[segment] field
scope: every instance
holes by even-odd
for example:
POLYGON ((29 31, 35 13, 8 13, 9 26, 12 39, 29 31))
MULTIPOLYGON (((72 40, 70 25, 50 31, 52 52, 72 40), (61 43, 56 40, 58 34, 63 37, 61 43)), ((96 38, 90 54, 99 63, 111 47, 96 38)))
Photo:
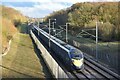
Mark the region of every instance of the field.
POLYGON ((23 23, 21 29, 19 26, 21 33, 16 33, 12 40, 12 42, 10 50, 7 54, 8 55, 3 56, 2 61, 3 65, 2 63, 2 77, 5 78, 46 78, 51 77, 51 76, 43 60, 40 55, 41 53, 36 48, 36 47, 32 41, 29 35, 27 34, 25 34, 27 29, 25 29, 26 27, 25 23, 24 25, 23 23))

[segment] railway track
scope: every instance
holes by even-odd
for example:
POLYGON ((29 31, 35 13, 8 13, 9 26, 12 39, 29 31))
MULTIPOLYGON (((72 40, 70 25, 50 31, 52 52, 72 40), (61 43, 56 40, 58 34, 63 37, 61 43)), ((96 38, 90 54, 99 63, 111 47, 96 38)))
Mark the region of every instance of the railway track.
POLYGON ((87 57, 89 56, 85 56, 84 65, 84 70, 82 71, 75 71, 72 73, 76 78, 76 79, 80 80, 78 79, 85 79, 90 80, 97 79, 112 80, 120 80, 120 76, 113 72, 108 69, 107 69, 103 66, 102 66, 93 60, 89 58, 87 57))

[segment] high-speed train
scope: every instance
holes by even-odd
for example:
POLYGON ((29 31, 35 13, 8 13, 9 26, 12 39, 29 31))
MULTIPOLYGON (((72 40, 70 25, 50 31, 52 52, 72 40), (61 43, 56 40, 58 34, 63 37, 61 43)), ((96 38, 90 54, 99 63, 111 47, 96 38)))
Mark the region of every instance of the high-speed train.
POLYGON ((32 30, 36 35, 37 33, 37 35, 48 47, 49 43, 49 37, 50 39, 50 45, 51 51, 52 49, 55 53, 53 54, 60 59, 65 66, 66 66, 69 71, 78 70, 83 70, 84 68, 84 57, 82 52, 74 47, 68 44, 67 44, 59 39, 51 35, 51 36, 46 32, 38 27, 37 26, 33 26, 32 30))

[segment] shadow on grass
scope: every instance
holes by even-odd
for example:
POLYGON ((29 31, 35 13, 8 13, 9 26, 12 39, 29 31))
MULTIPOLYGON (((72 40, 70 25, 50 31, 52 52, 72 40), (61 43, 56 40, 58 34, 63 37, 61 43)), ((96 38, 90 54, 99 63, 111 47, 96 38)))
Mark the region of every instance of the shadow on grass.
MULTIPOLYGON (((40 62, 43 67, 43 73, 45 74, 45 78, 49 78, 53 78, 53 77, 50 72, 42 56, 41 57, 41 52, 40 51, 37 47, 37 46, 34 42, 32 38, 31 38, 34 46, 34 50, 36 54, 39 59, 40 62)), ((48 79, 48 80, 49 80, 50 79, 48 79)))
MULTIPOLYGON (((33 40, 32 41, 32 45, 33 43, 34 50, 36 54, 39 59, 40 64, 43 66, 43 73, 46 75, 43 77, 48 78, 52 78, 52 76, 48 69, 48 68, 45 63, 41 55, 41 53, 39 49, 37 47, 33 40)), ((19 29, 20 33, 26 34, 30 34, 29 33, 30 26, 29 26, 25 23, 23 23, 23 25, 22 23, 20 27, 19 25, 19 29)), ((32 39, 32 38, 31 37, 31 39, 32 39)))
POLYGON ((7 77, 6 74, 4 78, 10 78, 8 77, 15 78, 13 77, 25 78, 23 77, 28 78, 39 78, 37 77, 41 78, 40 77, 44 78, 45 76, 46 80, 48 78, 52 78, 52 77, 48 69, 47 70, 47 66, 46 66, 44 61, 40 54, 40 52, 37 48, 33 41, 32 42, 32 43, 31 42, 31 41, 28 35, 28 28, 26 24, 22 24, 20 31, 21 34, 14 39, 17 39, 13 41, 13 45, 14 45, 11 50, 13 51, 13 53, 11 52, 13 54, 7 54, 9 55, 4 58, 8 59, 10 60, 5 60, 7 61, 3 64, 7 64, 11 63, 10 64, 9 66, 3 65, 1 66, 4 68, 9 70, 7 74, 9 75, 7 77), (40 68, 41 66, 33 66, 36 65, 40 65, 38 64, 39 62, 42 66, 42 72, 40 74, 40 68), (37 57, 34 55, 34 53, 28 51, 31 49, 34 49, 34 52, 36 53, 37 57), (29 70, 29 69, 35 70, 37 70, 37 72, 36 72, 29 70), (37 58, 38 56, 39 60, 34 58, 37 58), (41 74, 43 73, 46 75, 41 74), (26 69, 26 68, 30 68, 28 69, 26 69), (25 35, 22 34, 27 34, 25 35), (13 76, 10 75, 15 75, 13 76), (30 43, 31 43, 30 45, 29 43, 30 43), (37 60, 39 61, 36 61, 37 60), (14 72, 16 73, 13 73, 14 72), (17 73, 19 74, 16 74, 17 73))
MULTIPOLYGON (((48 66, 47 68, 46 64, 43 59, 41 55, 41 53, 39 49, 37 47, 33 40, 32 41, 32 45, 33 43, 34 50, 36 54, 39 59, 40 64, 42 65, 43 71, 43 73, 46 75, 43 77, 48 78, 52 78, 52 76, 48 69, 48 66)), ((19 25, 19 29, 20 33, 26 34, 30 34, 29 33, 30 26, 29 26, 25 23, 23 23, 23 25, 22 23, 20 27, 19 25)), ((31 37, 31 39, 32 39, 32 38, 31 37)))

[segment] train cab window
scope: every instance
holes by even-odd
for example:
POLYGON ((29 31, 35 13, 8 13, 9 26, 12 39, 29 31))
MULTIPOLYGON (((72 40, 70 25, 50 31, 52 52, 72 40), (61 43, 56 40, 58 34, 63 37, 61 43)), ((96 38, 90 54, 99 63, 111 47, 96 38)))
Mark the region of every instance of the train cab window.
POLYGON ((82 58, 82 56, 81 52, 75 49, 71 49, 70 52, 71 58, 76 59, 77 59, 77 60, 82 58))

